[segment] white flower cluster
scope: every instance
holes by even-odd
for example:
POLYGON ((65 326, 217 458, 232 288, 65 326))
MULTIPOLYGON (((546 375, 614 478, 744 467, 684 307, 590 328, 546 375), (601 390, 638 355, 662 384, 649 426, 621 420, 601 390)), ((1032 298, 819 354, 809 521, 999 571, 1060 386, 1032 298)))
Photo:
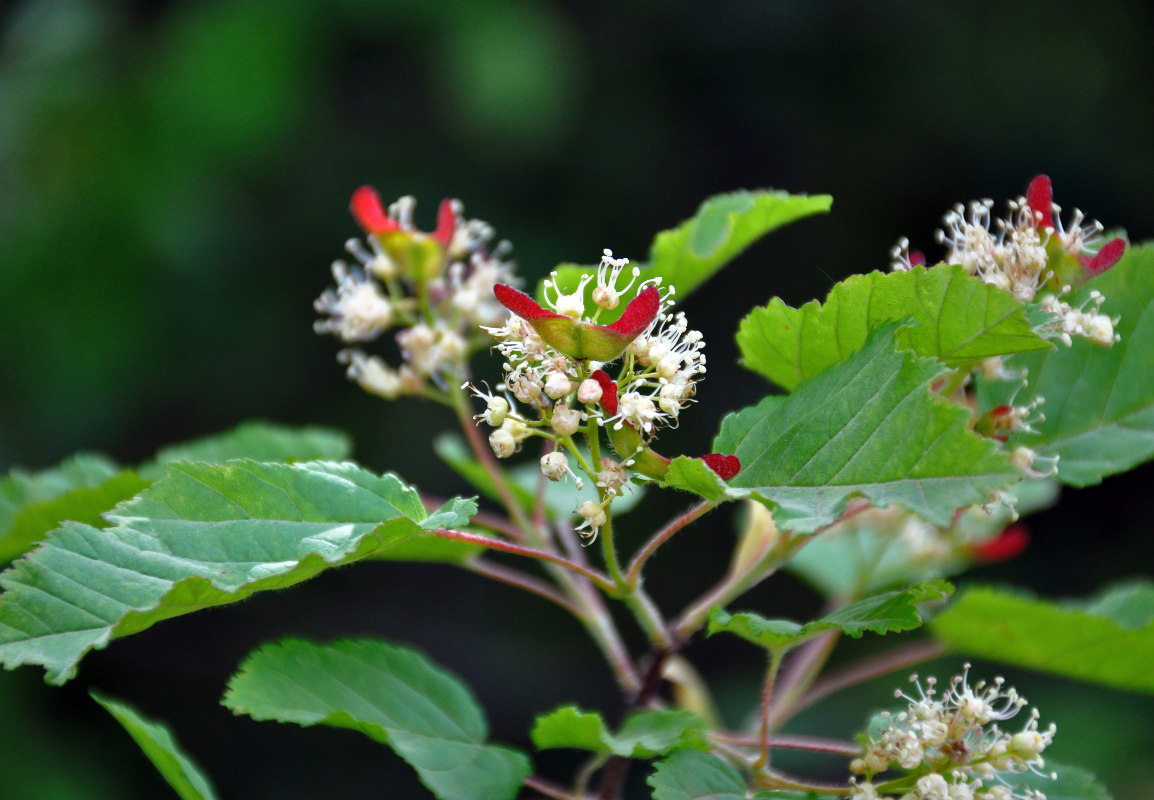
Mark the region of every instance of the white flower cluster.
POLYGON ((1044 776, 1042 752, 1051 744, 1057 726, 1039 730, 1037 709, 1030 708, 1026 724, 1017 732, 1004 732, 998 724, 1014 718, 1028 703, 1000 677, 989 683, 982 681, 970 686, 968 663, 961 675, 953 677, 947 690, 940 697, 933 676, 923 685, 915 675, 910 678, 917 688, 917 697, 898 691, 894 695, 908 702, 907 710, 895 715, 884 712, 882 728, 871 737, 862 757, 851 762, 851 771, 866 778, 852 781, 851 800, 1046 800, 1043 792, 1023 787, 1014 778, 1028 771, 1044 776), (907 775, 875 785, 873 776, 894 769, 904 770, 907 775))
MULTIPOLYGON (((440 385, 443 377, 460 375, 468 355, 467 333, 478 325, 497 323, 505 312, 492 294, 495 284, 513 282, 512 265, 503 259, 510 247, 507 242, 488 248, 493 231, 484 221, 462 219, 463 207, 455 200, 452 206, 456 219, 453 236, 443 256, 447 266, 433 277, 421 280, 421 288, 388 254, 375 234, 366 236, 367 246, 358 239, 349 239, 345 247, 358 263, 354 266, 338 259, 331 267, 337 287, 326 289, 314 303, 315 311, 326 316, 313 324, 318 334, 333 334, 345 343, 364 343, 378 339, 387 329, 401 326, 395 337, 402 363, 397 368, 357 347, 340 350, 337 359, 347 366, 346 375, 368 392, 390 399, 423 391, 429 379, 440 385)), ((405 196, 389 207, 389 215, 406 234, 425 236, 413 227, 412 216, 415 200, 405 196)))
POLYGON ((1121 319, 1117 317, 1112 318, 1099 312, 1105 298, 1096 290, 1092 290, 1084 302, 1076 307, 1052 294, 1045 295, 1040 302, 1042 307, 1056 318, 1053 326, 1059 339, 1069 347, 1072 343, 1072 337, 1077 336, 1103 346, 1110 346, 1121 339, 1120 335, 1114 332, 1114 327, 1121 319))
MULTIPOLYGON (((1067 224, 1062 223, 1059 205, 1050 202, 1051 215, 1031 207, 1024 196, 1008 202, 1009 211, 1005 218, 995 218, 992 212, 994 203, 990 198, 972 202, 967 206, 959 204, 944 216, 945 228, 937 231, 937 240, 947 247, 945 262, 960 265, 984 282, 1005 290, 1022 303, 1034 303, 1048 282, 1053 287, 1054 271, 1049 267, 1052 251, 1058 250, 1087 263, 1102 247, 1102 224, 1096 221, 1087 222, 1082 212, 1076 209, 1067 224)), ((1053 315, 1053 323, 1045 329, 1069 347, 1073 337, 1081 337, 1108 347, 1118 340, 1113 330, 1118 321, 1100 313, 1101 296, 1095 293, 1090 300, 1075 308, 1060 298, 1071 290, 1071 285, 1060 285, 1040 299, 1042 308, 1053 315)), ((902 238, 892 250, 892 271, 908 271, 918 261, 911 257, 908 239, 902 238)))
MULTIPOLYGON (((504 359, 502 381, 493 392, 472 386, 472 392, 486 404, 485 411, 474 418, 493 427, 488 440, 497 458, 510 457, 531 435, 553 440, 557 447, 541 459, 542 475, 555 482, 571 476, 580 489, 583 482, 572 470, 565 451, 573 447, 571 437, 593 422, 586 434, 597 435, 597 429, 611 423, 620 431, 627 423, 649 440, 659 426, 676 424, 680 412, 695 394, 697 382, 706 371, 703 334, 689 329, 683 313, 669 314, 674 288, 660 288, 660 278, 637 283, 641 272, 635 266, 624 280, 629 262, 606 249, 596 272, 584 275, 571 293, 560 289, 556 273, 545 281, 544 308, 594 326, 601 311, 617 308, 628 291, 642 292, 648 283, 659 287, 659 311, 646 329, 625 348, 619 374, 607 388, 601 362, 569 357, 543 340, 529 321, 511 313, 501 326, 483 326, 497 341, 495 348, 504 359), (595 311, 586 317, 586 288, 591 284, 595 311), (603 396, 610 388, 616 393, 616 408, 603 396)), ((579 462, 581 469, 600 491, 601 501, 585 501, 575 511, 583 520, 576 530, 591 541, 605 521, 608 506, 628 482, 633 454, 622 453, 620 462, 604 457, 599 465, 579 462)))
POLYGON ((700 331, 689 329, 683 312, 659 314, 647 331, 636 338, 626 349, 626 366, 628 378, 622 382, 622 390, 615 424, 619 429, 625 421, 648 437, 659 426, 676 426, 680 411, 691 402, 696 392, 696 385, 706 373, 705 341, 700 331))

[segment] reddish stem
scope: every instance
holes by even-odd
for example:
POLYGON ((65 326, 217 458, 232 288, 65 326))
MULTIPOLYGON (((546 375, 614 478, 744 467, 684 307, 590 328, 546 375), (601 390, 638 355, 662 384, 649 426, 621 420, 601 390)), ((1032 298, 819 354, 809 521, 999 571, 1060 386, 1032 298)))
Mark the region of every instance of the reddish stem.
POLYGON ((552 553, 476 534, 444 528, 438 528, 431 534, 444 539, 464 542, 557 564, 586 577, 608 593, 616 593, 616 587, 608 577, 592 569, 584 567, 552 553))
POLYGON ((682 528, 699 518, 716 506, 709 501, 702 501, 672 521, 650 539, 638 552, 629 566, 625 576, 626 583, 632 587, 637 587, 641 570, 645 563, 656 551, 660 546, 682 528))

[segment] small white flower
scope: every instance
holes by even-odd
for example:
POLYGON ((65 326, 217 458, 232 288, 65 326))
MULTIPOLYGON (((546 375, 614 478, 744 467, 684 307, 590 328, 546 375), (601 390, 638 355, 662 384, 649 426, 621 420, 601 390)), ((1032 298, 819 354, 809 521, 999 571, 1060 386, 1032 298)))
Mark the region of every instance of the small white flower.
POLYGON ((622 271, 629 263, 629 258, 614 259, 611 249, 605 248, 596 276, 597 282, 592 294, 592 298, 598 307, 607 310, 615 309, 620 303, 621 296, 631 288, 636 280, 640 275, 640 268, 634 267, 632 271, 632 277, 624 287, 617 287, 617 281, 622 271))
POLYGON ((634 391, 623 394, 619 399, 618 412, 622 420, 628 422, 640 431, 650 433, 654 426, 654 421, 658 419, 659 413, 651 398, 642 395, 634 391))
POLYGON ((594 275, 586 274, 581 277, 578 287, 571 294, 564 294, 559 287, 557 272, 552 272, 549 279, 545 280, 543 296, 546 305, 550 306, 556 313, 578 319, 584 315, 584 295, 586 285, 594 279, 594 275), (553 299, 549 300, 549 292, 550 288, 555 295, 553 299))
POLYGON ((314 324, 314 330, 320 334, 333 333, 346 342, 369 341, 376 338, 393 323, 394 315, 393 304, 380 290, 376 283, 359 272, 352 272, 344 262, 337 261, 332 264, 332 273, 337 283, 336 290, 326 289, 314 303, 314 308, 318 313, 329 314, 331 319, 317 320, 314 324))
POLYGON ((605 524, 607 517, 604 507, 595 501, 591 500, 586 500, 574 511, 584 519, 582 523, 576 527, 576 531, 587 540, 586 544, 592 544, 596 539, 600 527, 605 524))
POLYGON ((349 379, 357 383, 364 390, 390 400, 406 394, 417 394, 423 389, 424 381, 407 365, 403 365, 399 370, 391 368, 379 357, 367 355, 359 350, 341 350, 337 356, 338 362, 348 364, 346 375, 349 379))
POLYGON ((597 473, 596 486, 605 489, 609 495, 622 495, 622 489, 628 482, 628 477, 622 465, 612 459, 604 458, 601 462, 602 470, 597 473))

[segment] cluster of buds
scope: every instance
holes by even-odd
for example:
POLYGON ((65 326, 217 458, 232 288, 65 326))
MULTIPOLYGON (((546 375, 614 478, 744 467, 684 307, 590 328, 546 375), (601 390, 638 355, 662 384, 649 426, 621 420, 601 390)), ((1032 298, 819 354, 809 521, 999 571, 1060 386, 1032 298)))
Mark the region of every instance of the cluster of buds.
MULTIPOLYGON (((1062 223, 1060 207, 1053 202, 1051 180, 1041 174, 1032 181, 1025 196, 1009 201, 1006 218, 994 218, 992 200, 972 201, 968 207, 960 204, 944 216, 945 228, 937 232, 937 240, 947 247, 946 262, 963 266, 972 275, 1011 294, 1022 303, 1039 302, 1054 320, 1045 330, 1069 346, 1073 337, 1080 337, 1108 347, 1118 340, 1113 330, 1117 320, 1100 313, 1101 295, 1097 295, 1076 309, 1060 298, 1076 286, 1112 267, 1123 255, 1126 244, 1120 237, 1103 242, 1103 226, 1097 221, 1088 222, 1077 208, 1067 223, 1062 223)), ((892 252, 892 270, 905 271, 925 262, 924 254, 909 249, 908 239, 902 238, 892 252)))
POLYGON ((915 697, 898 690, 895 696, 908 702, 907 709, 895 715, 883 711, 881 727, 863 740, 864 754, 851 763, 850 770, 863 780, 852 780, 851 800, 1046 800, 1043 792, 1023 787, 1017 777, 1028 771, 1042 775, 1045 763, 1041 753, 1051 744, 1057 726, 1039 729, 1037 709, 1030 708, 1025 725, 1017 732, 1002 731, 1000 724, 1018 715, 1028 703, 1014 688, 1005 686, 1003 678, 969 685, 969 663, 960 676, 954 676, 944 694, 938 694, 936 678, 927 678, 924 686, 915 674, 910 680, 918 689, 915 697), (875 775, 893 770, 902 771, 904 775, 875 784, 875 775))
POLYGON ((503 259, 510 247, 504 241, 491 249, 492 228, 482 221, 465 219, 460 201, 444 200, 439 209, 435 231, 426 234, 413 225, 414 198, 404 197, 386 209, 373 189, 366 186, 355 191, 351 204, 352 214, 365 234, 365 242, 350 238, 345 247, 358 263, 334 262, 331 269, 337 285, 324 291, 314 304, 316 312, 327 316, 313 324, 317 333, 334 335, 347 344, 372 342, 392 328, 399 328, 395 336, 401 363, 396 368, 383 359, 354 346, 340 351, 337 359, 347 366, 347 376, 368 391, 391 400, 400 395, 424 393, 430 381, 441 388, 463 375, 470 350, 469 333, 479 325, 495 324, 505 313, 493 295, 493 286, 512 280, 512 266, 503 259))
MULTIPOLYGON (((507 285, 494 286, 494 295, 511 313, 502 325, 483 328, 498 341, 494 348, 504 357, 503 378, 494 392, 471 387, 474 394, 485 402, 485 410, 475 418, 493 427, 488 442, 499 459, 513 455, 525 440, 535 435, 552 441, 555 448, 541 459, 542 475, 556 482, 572 477, 579 488, 584 484, 571 467, 569 457, 597 488, 599 500, 584 501, 575 511, 583 520, 576 529, 591 542, 607 518, 608 507, 635 473, 659 478, 669 462, 648 448, 659 427, 675 425, 683 408, 691 401, 706 370, 702 333, 690 330, 683 314, 669 314, 674 288, 661 286, 660 278, 640 281, 640 270, 606 250, 597 269, 581 277, 574 289, 565 292, 555 272, 544 284, 543 304, 507 285), (592 454, 598 452, 601 430, 606 430, 617 459, 605 458, 590 464, 572 438, 583 430, 592 454), (628 293, 634 294, 615 323, 597 324, 602 313, 616 309, 628 293), (612 378, 603 367, 620 359, 618 375, 612 378), (587 287, 591 286, 592 313, 586 314, 587 287)), ((736 458, 714 455, 705 459, 725 479, 737 473, 736 458)))

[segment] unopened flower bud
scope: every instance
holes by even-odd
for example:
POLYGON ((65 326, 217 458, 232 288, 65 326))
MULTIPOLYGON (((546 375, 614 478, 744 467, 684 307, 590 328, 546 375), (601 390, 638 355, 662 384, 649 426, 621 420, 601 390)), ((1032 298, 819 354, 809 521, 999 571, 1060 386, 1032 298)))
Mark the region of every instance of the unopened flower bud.
POLYGON ((562 372, 555 371, 549 373, 545 381, 544 390, 547 395, 554 400, 562 398, 570 392, 572 387, 571 383, 568 377, 562 372))
POLYGON ((577 432, 580 427, 582 421, 580 412, 563 405, 554 406, 551 422, 554 431, 561 436, 570 436, 577 432))
POLYGON ((548 480, 556 482, 562 480, 568 471, 568 463, 567 459, 563 453, 558 451, 553 451, 541 457, 540 464, 542 473, 548 480))
POLYGON ((583 380, 579 386, 577 396, 580 403, 587 404, 594 404, 600 401, 602 396, 602 389, 596 380, 590 378, 583 380))
POLYGON ((489 443, 495 455, 499 458, 506 458, 512 455, 516 451, 517 443, 513 436, 509 431, 502 427, 492 432, 489 437, 489 443))

